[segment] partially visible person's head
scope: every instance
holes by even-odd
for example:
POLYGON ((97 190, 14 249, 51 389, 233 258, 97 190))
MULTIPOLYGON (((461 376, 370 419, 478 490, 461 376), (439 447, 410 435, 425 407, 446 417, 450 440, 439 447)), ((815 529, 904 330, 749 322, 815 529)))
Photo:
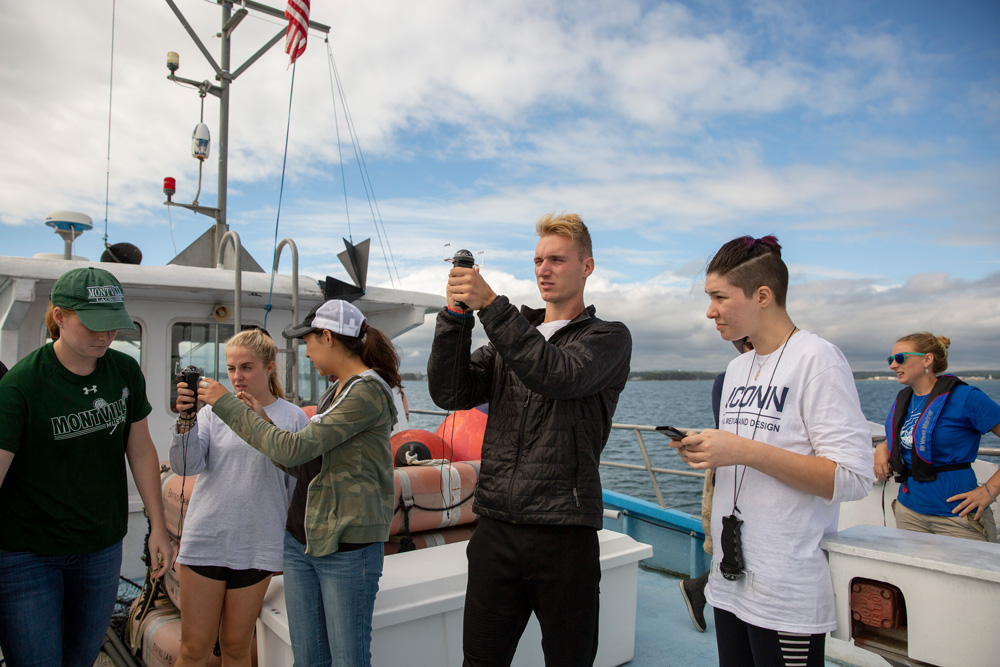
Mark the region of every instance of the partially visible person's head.
POLYGON ((277 347, 268 333, 258 328, 243 330, 229 339, 226 344, 227 370, 234 391, 246 390, 259 399, 263 398, 259 394, 264 390, 279 398, 284 398, 284 392, 277 373, 277 347))
POLYGON ((54 284, 50 296, 50 302, 45 315, 46 326, 52 339, 57 341, 60 337, 61 320, 65 317, 77 317, 81 325, 93 333, 114 332, 120 329, 136 329, 132 319, 125 309, 124 291, 115 276, 106 270, 93 267, 85 267, 68 271, 58 278, 54 284))
POLYGON ((931 355, 933 359, 930 370, 935 374, 943 373, 948 368, 948 349, 950 345, 950 338, 943 336, 939 336, 926 331, 913 333, 900 337, 896 342, 898 347, 913 347, 912 352, 931 355))
POLYGON ((539 237, 544 237, 550 235, 566 236, 574 241, 581 260, 593 257, 592 241, 587 227, 578 214, 562 213, 558 215, 550 213, 542 216, 536 223, 536 232, 539 237))
POLYGON ((536 228, 540 238, 536 246, 534 259, 536 282, 541 297, 546 303, 547 312, 560 313, 555 317, 574 316, 583 308, 583 295, 586 281, 595 269, 590 236, 586 226, 576 214, 563 214, 556 216, 549 214, 539 219, 536 228))
POLYGON ((747 235, 732 240, 723 245, 708 264, 706 274, 719 276, 741 290, 749 298, 759 287, 766 286, 772 292, 775 304, 780 307, 785 308, 789 280, 787 267, 781 258, 781 248, 776 237, 768 235, 757 240, 747 235))
POLYGON ((307 355, 321 374, 328 375, 335 372, 329 362, 331 352, 338 344, 350 357, 360 359, 364 364, 378 373, 390 387, 401 387, 401 377, 399 373, 399 357, 392 342, 378 329, 369 325, 365 317, 358 308, 349 302, 335 299, 324 302, 313 308, 301 323, 291 325, 283 331, 283 336, 288 339, 301 338, 306 342, 307 355))

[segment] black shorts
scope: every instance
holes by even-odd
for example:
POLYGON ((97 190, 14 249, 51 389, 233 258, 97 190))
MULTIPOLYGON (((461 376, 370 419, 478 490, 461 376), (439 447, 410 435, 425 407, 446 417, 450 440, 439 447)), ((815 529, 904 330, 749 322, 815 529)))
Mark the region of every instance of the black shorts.
POLYGON ((216 566, 187 565, 191 570, 199 575, 214 580, 226 582, 226 589, 237 589, 252 586, 266 579, 275 573, 266 570, 254 569, 235 570, 227 567, 216 566))

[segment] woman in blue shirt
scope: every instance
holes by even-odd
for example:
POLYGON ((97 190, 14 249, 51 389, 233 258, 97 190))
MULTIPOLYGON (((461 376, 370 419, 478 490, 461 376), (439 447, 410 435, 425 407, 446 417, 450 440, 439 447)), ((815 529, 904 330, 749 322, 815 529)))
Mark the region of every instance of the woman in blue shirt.
POLYGON ((941 375, 947 368, 948 338, 920 331, 897 339, 888 363, 904 388, 899 394, 886 420, 887 441, 875 449, 875 474, 883 480, 894 474, 901 483, 893 508, 898 528, 996 542, 996 528, 990 507, 1000 492, 1000 471, 982 485, 978 485, 971 464, 977 457, 982 434, 991 431, 1000 436, 1000 406, 980 390, 950 375, 941 375))

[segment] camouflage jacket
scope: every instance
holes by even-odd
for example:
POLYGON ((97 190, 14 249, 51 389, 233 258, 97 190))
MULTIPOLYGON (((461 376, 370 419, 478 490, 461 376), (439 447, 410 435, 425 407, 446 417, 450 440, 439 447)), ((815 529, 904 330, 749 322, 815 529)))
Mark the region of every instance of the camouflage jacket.
POLYGON ((389 388, 373 370, 348 378, 344 388, 325 411, 316 414, 305 428, 297 433, 286 432, 263 420, 232 394, 223 395, 213 406, 213 412, 249 444, 266 455, 282 468, 292 468, 322 455, 322 471, 309 483, 305 523, 307 542, 305 553, 314 556, 323 556, 337 551, 340 542, 359 543, 382 542, 388 540, 393 511, 394 488, 392 459, 389 442, 390 432, 396 420, 396 411, 389 388))

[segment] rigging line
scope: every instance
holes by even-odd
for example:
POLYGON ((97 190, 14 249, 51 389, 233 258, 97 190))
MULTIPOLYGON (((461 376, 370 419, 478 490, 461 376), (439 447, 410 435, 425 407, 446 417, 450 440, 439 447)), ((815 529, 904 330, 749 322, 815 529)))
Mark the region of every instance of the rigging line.
POLYGON ((172 224, 171 206, 167 206, 168 218, 168 227, 173 248, 175 257, 178 254, 177 251, 173 233, 172 224))
POLYGON ((346 97, 341 86, 341 93, 344 97, 343 102, 345 114, 356 143, 356 152, 362 177, 366 184, 366 192, 370 190, 369 206, 372 211, 372 215, 377 231, 381 224, 381 232, 385 237, 384 257, 387 257, 386 267, 392 282, 392 272, 389 268, 388 263, 391 259, 393 269, 396 273, 396 279, 401 282, 395 262, 388 236, 381 214, 363 153, 353 122, 353 118, 347 105, 346 97))
POLYGON ((106 192, 104 228, 104 245, 108 248, 108 220, 110 181, 111 141, 112 117, 113 83, 114 49, 115 13, 116 1, 112 0, 111 43, 111 52, 109 82, 108 129, 107 140, 106 192))
POLYGON ((292 64, 292 72, 290 88, 285 142, 278 202, 276 216, 274 240, 274 248, 272 258, 272 266, 268 299, 267 303, 264 310, 264 330, 267 326, 267 319, 272 307, 271 298, 272 300, 274 280, 277 268, 274 264, 277 257, 278 234, 279 230, 280 214, 283 195, 283 189, 285 177, 289 142, 291 113, 292 104, 294 89, 294 82, 297 62, 292 64))
POLYGON ((328 60, 328 71, 330 80, 331 94, 334 111, 334 116, 337 141, 338 155, 342 179, 346 218, 348 227, 348 238, 353 245, 353 240, 348 200, 346 178, 342 153, 341 140, 339 129, 339 117, 337 113, 336 92, 333 78, 332 57, 332 53, 329 42, 328 36, 325 40, 329 57, 328 60))
MULTIPOLYGON (((329 56, 336 81, 353 147, 374 223, 388 274, 394 288, 397 281, 393 279, 392 270, 389 266, 389 259, 391 255, 391 247, 387 251, 388 237, 383 225, 379 227, 380 217, 376 213, 372 203, 375 198, 374 191, 367 169, 360 143, 346 97, 341 79, 331 49, 329 56), (383 235, 387 236, 383 244, 383 235)), ((396 278, 399 278, 397 269, 396 278)))

